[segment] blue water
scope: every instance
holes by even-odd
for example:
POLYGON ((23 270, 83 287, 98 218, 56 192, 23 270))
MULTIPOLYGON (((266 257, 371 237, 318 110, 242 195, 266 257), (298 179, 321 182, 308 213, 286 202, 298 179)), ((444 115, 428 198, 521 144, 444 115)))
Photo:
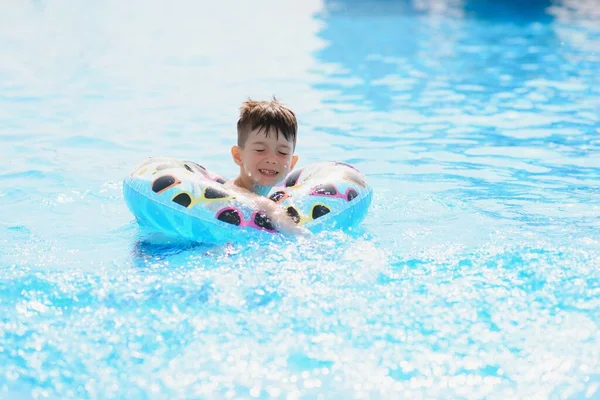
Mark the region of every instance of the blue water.
POLYGON ((129 398, 474 398, 600 398, 600 6, 597 1, 481 1, 471 0, 246 2, 74 1, 7 1, 3 2, 0 21, 0 398, 129 398), (248 97, 267 98, 274 94, 296 111, 299 121, 298 165, 333 159, 354 164, 366 174, 376 194, 359 236, 321 235, 308 240, 213 247, 164 241, 139 230, 123 201, 121 181, 140 160, 156 154, 195 160, 230 178, 237 171, 227 152, 234 141, 238 105, 248 97))

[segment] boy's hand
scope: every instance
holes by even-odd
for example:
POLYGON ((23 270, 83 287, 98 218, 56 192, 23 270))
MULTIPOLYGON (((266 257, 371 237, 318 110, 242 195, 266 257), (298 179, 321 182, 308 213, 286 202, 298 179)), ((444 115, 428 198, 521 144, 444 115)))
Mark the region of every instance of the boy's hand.
POLYGON ((284 211, 281 215, 275 215, 272 221, 280 232, 290 234, 307 237, 313 234, 307 229, 303 227, 296 224, 284 211))
POLYGON ((262 197, 258 198, 258 206, 265 211, 267 215, 278 231, 289 234, 304 236, 309 236, 313 234, 307 229, 298 225, 294 221, 281 206, 269 199, 262 197))

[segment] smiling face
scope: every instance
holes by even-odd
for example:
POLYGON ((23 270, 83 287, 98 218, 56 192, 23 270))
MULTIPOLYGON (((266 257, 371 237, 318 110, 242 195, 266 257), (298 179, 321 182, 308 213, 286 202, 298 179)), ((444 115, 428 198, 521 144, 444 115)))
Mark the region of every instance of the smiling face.
POLYGON ((281 182, 297 162, 298 157, 293 155, 294 149, 294 142, 285 139, 284 135, 279 133, 273 129, 266 131, 263 128, 259 127, 249 132, 246 142, 243 147, 235 146, 232 149, 232 155, 235 163, 240 166, 240 178, 246 188, 253 191, 254 186, 259 185, 272 187, 281 182))

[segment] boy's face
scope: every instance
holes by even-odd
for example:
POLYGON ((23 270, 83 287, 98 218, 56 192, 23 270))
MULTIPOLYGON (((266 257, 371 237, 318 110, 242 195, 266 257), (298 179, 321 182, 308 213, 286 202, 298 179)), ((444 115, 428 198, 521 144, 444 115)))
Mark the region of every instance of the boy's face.
POLYGON ((267 186, 274 186, 283 180, 296 163, 299 158, 293 154, 293 142, 287 140, 280 132, 277 136, 274 131, 269 131, 268 136, 260 127, 250 132, 243 148, 236 146, 232 147, 232 154, 235 163, 241 167, 241 177, 248 183, 252 183, 267 186))

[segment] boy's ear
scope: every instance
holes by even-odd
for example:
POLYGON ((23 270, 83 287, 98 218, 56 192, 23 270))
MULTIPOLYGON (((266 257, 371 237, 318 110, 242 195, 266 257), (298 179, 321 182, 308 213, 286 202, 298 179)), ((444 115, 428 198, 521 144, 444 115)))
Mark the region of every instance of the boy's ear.
POLYGON ((241 155, 241 151, 240 147, 236 146, 234 146, 231 148, 231 152, 234 162, 239 166, 243 165, 242 164, 241 155))
POLYGON ((292 158, 292 160, 290 164, 290 170, 293 169, 298 160, 298 156, 296 155, 295 154, 292 158))

